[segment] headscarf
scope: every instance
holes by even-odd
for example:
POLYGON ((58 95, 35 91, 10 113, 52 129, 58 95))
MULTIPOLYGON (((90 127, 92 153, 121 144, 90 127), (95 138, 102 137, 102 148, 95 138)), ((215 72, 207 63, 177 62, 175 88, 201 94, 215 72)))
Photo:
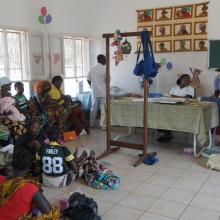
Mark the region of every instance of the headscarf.
MULTIPOLYGON (((30 183, 36 185, 40 190, 41 185, 37 181, 30 179, 25 179, 22 177, 18 177, 13 179, 5 181, 3 184, 0 184, 0 207, 4 206, 14 195, 14 193, 15 193, 27 183, 30 183)), ((37 217, 38 216, 34 217, 33 218, 32 213, 28 213, 28 215, 24 215, 19 218, 19 220, 49 220, 47 219, 59 220, 60 218, 60 214, 59 209, 54 206, 49 214, 42 214, 41 216, 37 217)))
POLYGON ((20 177, 5 181, 4 183, 0 184, 0 207, 4 206, 11 198, 14 194, 15 193, 27 183, 31 183, 35 185, 39 188, 40 188, 40 184, 37 182, 33 180, 29 179, 25 179, 21 177, 20 177))
POLYGON ((10 84, 12 83, 10 79, 7 77, 1 77, 0 80, 0 88, 5 85, 10 84))
POLYGON ((51 83, 49 81, 45 80, 40 80, 36 82, 35 82, 33 86, 33 91, 38 94, 42 94, 43 91, 45 87, 50 86, 51 86, 51 83))

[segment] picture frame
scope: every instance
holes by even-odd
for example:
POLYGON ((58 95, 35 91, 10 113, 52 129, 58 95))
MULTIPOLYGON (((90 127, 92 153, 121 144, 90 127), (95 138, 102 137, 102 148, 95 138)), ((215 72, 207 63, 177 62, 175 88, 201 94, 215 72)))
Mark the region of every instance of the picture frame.
POLYGON ((174 52, 187 52, 191 51, 191 47, 192 47, 191 39, 183 39, 179 40, 174 40, 174 52))
MULTIPOLYGON (((140 45, 142 44, 141 43, 139 40, 137 43, 137 49, 135 53, 137 53, 140 45)), ((152 45, 153 52, 155 52, 154 41, 151 41, 152 45)), ((143 53, 143 48, 141 45, 141 50, 140 48, 141 53, 143 53)))
POLYGON ((150 26, 147 25, 145 26, 138 26, 137 29, 138 32, 142 32, 142 31, 146 30, 151 33, 150 34, 151 36, 153 33, 153 25, 148 25, 150 26))
POLYGON ((61 74, 65 72, 64 65, 64 61, 63 46, 64 48, 63 41, 63 36, 59 34, 49 34, 49 43, 50 53, 50 57, 51 63, 50 61, 51 75, 54 76, 58 75, 62 75, 64 74, 61 74))
POLYGON ((137 15, 137 21, 140 22, 152 22, 154 19, 154 10, 152 9, 148 10, 146 10, 136 11, 138 12, 137 15))
POLYGON ((175 19, 186 19, 193 18, 193 5, 182 5, 184 6, 179 6, 175 7, 174 18, 175 19))
POLYGON ((174 26, 174 36, 178 36, 191 35, 192 33, 192 23, 190 22, 188 23, 175 23, 174 26))
POLYGON ((207 34, 207 29, 208 21, 201 21, 199 22, 195 22, 194 25, 194 34, 207 34))
POLYGON ((30 32, 29 35, 29 44, 30 62, 30 67, 31 79, 35 80, 36 78, 41 79, 45 77, 45 41, 43 33, 37 32, 30 32))
POLYGON ((194 39, 194 51, 208 51, 208 40, 204 38, 202 39, 194 39))
POLYGON ((205 3, 196 4, 195 7, 195 16, 196 18, 203 17, 208 17, 208 2, 203 2, 205 3))
POLYGON ((166 8, 160 8, 156 9, 155 16, 155 20, 158 21, 163 21, 170 20, 172 19, 173 9, 172 7, 168 7, 166 8))
POLYGON ((155 41, 155 46, 154 44, 155 52, 156 53, 165 53, 172 52, 172 41, 170 40, 166 41, 155 41))
POLYGON ((172 24, 162 24, 160 25, 155 25, 155 37, 162 37, 171 36, 172 34, 172 24))

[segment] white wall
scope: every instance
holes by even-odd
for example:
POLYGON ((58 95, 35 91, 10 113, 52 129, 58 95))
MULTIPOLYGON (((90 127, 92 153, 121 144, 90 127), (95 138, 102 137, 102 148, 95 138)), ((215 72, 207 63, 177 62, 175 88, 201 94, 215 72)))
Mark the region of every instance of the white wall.
POLYGON ((74 34, 78 36, 85 36, 89 35, 89 29, 92 21, 88 17, 89 12, 91 8, 90 5, 91 3, 86 0, 21 0, 0 0, 0 27, 8 27, 22 29, 27 30, 33 32, 43 32, 44 36, 45 67, 46 77, 49 77, 50 73, 49 58, 49 51, 48 34, 53 33, 60 34, 58 33, 70 34, 74 34), (48 10, 48 14, 52 15, 53 19, 52 23, 48 25, 41 25, 38 20, 38 16, 40 15, 40 10, 42 6, 46 6, 48 10), (89 7, 85 7, 86 4, 89 7))
POLYGON ((21 0, 17 1, 13 0, 0 0, 0 25, 3 25, 15 27, 23 27, 32 30, 45 32, 66 33, 74 33, 80 35, 85 35, 89 33, 88 31, 92 21, 89 17, 89 15, 92 3, 91 3, 86 0, 25 0, 21 0), (38 17, 40 14, 40 10, 42 6, 46 6, 49 14, 51 14, 53 18, 53 22, 49 25, 44 26, 38 23, 38 17))
MULTIPOLYGON (((46 37, 48 33, 70 33, 80 35, 87 35, 97 40, 92 40, 91 49, 91 56, 90 58, 91 64, 95 64, 95 58, 98 53, 104 52, 103 40, 100 36, 104 33, 112 32, 118 28, 122 31, 136 31, 136 9, 151 8, 201 2, 202 0, 139 0, 132 1, 124 0, 91 0, 93 1, 84 0, 0 0, 1 5, 0 10, 0 26, 7 26, 23 28, 38 32, 44 32, 46 37), (49 26, 39 25, 38 18, 40 14, 40 8, 45 5, 48 9, 48 11, 53 17, 53 21, 49 26)), ((154 86, 158 85, 158 91, 167 92, 171 86, 175 83, 177 74, 182 73, 187 73, 190 66, 202 68, 203 72, 201 76, 201 81, 204 87, 204 90, 207 95, 211 93, 213 80, 216 73, 207 69, 208 54, 206 52, 198 53, 190 53, 174 53, 170 54, 156 55, 158 62, 163 57, 172 62, 174 67, 172 72, 162 69, 158 77, 158 82, 154 86)), ((136 60, 136 56, 133 52, 127 59, 116 68, 112 60, 111 70, 112 74, 112 84, 117 85, 130 92, 140 92, 138 86, 138 78, 132 75, 132 71, 136 60)), ((209 39, 220 39, 220 30, 217 26, 220 19, 220 15, 219 11, 220 5, 220 0, 210 0, 209 11, 209 39)), ((46 57, 46 72, 49 76, 49 54, 48 43, 47 41, 45 47, 46 57)), ((135 39, 128 39, 130 40, 135 43, 135 39)))
MULTIPOLYGON (((104 0, 94 0, 94 2, 99 5, 99 13, 93 16, 94 24, 89 32, 92 35, 100 38, 103 33, 113 32, 119 28, 122 32, 131 31, 137 31, 136 16, 136 9, 153 8, 157 7, 170 6, 192 3, 199 3, 203 0, 153 0, 155 1, 147 0, 135 0, 137 1, 115 0, 110 1, 104 0)), ((208 52, 188 52, 186 53, 180 53, 156 54, 157 61, 164 57, 168 60, 172 62, 174 67, 172 71, 168 71, 164 68, 160 71, 157 81, 158 91, 167 93, 169 91, 170 87, 174 85, 178 74, 185 73, 189 73, 189 67, 197 67, 203 70, 201 77, 201 82, 203 86, 204 94, 209 95, 213 89, 213 80, 216 74, 213 70, 208 70, 208 52)), ((128 91, 139 91, 136 77, 132 75, 132 71, 135 64, 136 55, 132 54, 127 59, 127 61, 120 63, 118 67, 115 67, 113 62, 111 66, 112 82, 113 85, 117 85, 128 91)), ((217 21, 220 20, 220 15, 219 11, 220 5, 220 0, 210 0, 209 9, 209 33, 208 35, 209 39, 220 39, 220 30, 217 26, 217 21)))

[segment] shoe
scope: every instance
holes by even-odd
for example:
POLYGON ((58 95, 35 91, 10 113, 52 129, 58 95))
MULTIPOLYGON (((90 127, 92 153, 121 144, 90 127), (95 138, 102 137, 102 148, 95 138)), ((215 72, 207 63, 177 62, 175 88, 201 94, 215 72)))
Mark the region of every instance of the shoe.
POLYGON ((159 162, 159 159, 155 157, 149 157, 144 160, 144 164, 149 165, 153 165, 159 162))

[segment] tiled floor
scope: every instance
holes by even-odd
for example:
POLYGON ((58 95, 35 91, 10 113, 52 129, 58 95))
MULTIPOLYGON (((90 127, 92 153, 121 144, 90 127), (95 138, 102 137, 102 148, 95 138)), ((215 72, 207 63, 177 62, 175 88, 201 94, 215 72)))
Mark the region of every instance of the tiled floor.
MULTIPOLYGON (((119 219, 120 220, 133 220, 137 219, 144 220, 171 220, 175 219, 186 220, 220 220, 220 173, 206 169, 206 159, 202 158, 195 158, 191 155, 184 154, 182 149, 190 146, 185 143, 185 138, 184 134, 177 134, 178 138, 167 144, 160 144, 152 137, 150 137, 149 149, 157 151, 159 160, 158 164, 151 166, 143 164, 135 168, 132 166, 137 158, 139 151, 123 149, 103 159, 112 164, 110 167, 116 174, 120 175, 121 181, 121 186, 119 191, 103 191, 90 188, 82 181, 75 182, 70 186, 61 190, 44 188, 46 196, 51 202, 56 203, 60 198, 67 197, 74 191, 84 192, 87 196, 92 197, 97 201, 99 208, 99 212, 103 220, 119 219)), ((98 129, 93 129, 90 136, 81 136, 77 141, 66 144, 73 151, 77 145, 80 151, 84 149, 89 150, 95 150, 98 154, 104 151, 106 146, 106 133, 98 129)))

